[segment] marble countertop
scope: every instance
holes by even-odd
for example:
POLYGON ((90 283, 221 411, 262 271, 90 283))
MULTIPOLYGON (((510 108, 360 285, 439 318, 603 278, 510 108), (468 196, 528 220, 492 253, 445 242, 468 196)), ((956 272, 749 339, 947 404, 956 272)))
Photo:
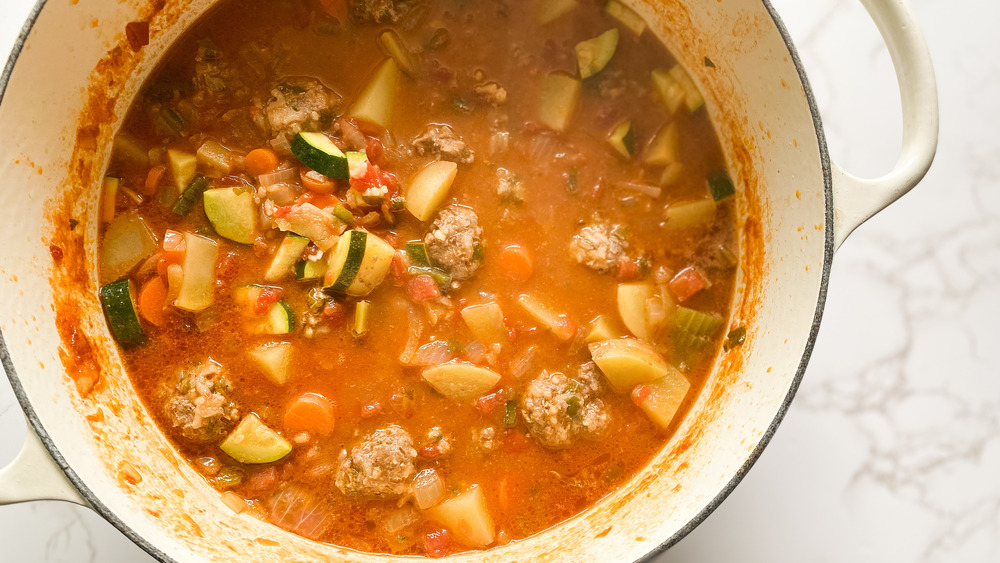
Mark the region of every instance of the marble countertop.
MULTIPOLYGON (((1000 562, 1000 357, 994 349, 1000 336, 1000 138, 995 129, 1000 122, 1000 40, 994 25, 1000 18, 1000 3, 981 0, 910 0, 926 33, 936 65, 941 103, 941 137, 937 160, 921 186, 855 232, 836 255, 823 325, 804 382, 781 428, 745 481, 707 521, 657 561, 662 563, 754 561, 775 563, 838 562, 1000 562)), ((897 89, 889 56, 871 21, 858 0, 772 0, 795 40, 815 92, 834 159, 852 173, 871 176, 887 172, 898 156, 901 121, 897 89)), ((0 508, 0 538, 5 560, 30 562, 153 561, 121 534, 89 510, 60 503, 34 503, 0 508)), ((0 377, 0 467, 10 461, 19 449, 26 427, 6 379, 0 377)), ((8 52, 34 0, 4 0, 0 5, 0 53, 8 52)))

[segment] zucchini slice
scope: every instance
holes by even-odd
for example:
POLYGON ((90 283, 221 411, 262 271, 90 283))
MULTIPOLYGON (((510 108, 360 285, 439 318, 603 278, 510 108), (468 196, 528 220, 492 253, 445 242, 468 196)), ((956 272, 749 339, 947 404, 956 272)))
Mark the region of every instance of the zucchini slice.
POLYGON ((292 451, 292 444, 275 431, 263 423, 255 413, 249 413, 222 443, 220 447, 225 453, 240 463, 253 464, 271 463, 279 460, 292 451))
POLYGON ((616 51, 619 37, 618 28, 612 28, 597 36, 578 43, 575 48, 580 75, 583 80, 598 73, 606 67, 616 51))
POLYGON ((582 86, 580 80, 561 72, 553 72, 546 75, 543 82, 541 93, 541 100, 539 108, 539 121, 544 125, 556 131, 564 131, 568 126, 576 110, 578 104, 582 86))
POLYGON ((252 328, 252 332, 259 334, 278 335, 291 333, 295 328, 295 313, 291 306, 281 299, 271 305, 261 320, 252 328))
POLYGON ((297 281, 310 281, 323 278, 327 270, 327 262, 323 260, 309 261, 311 260, 299 260, 294 266, 294 276, 297 281))
POLYGON ((609 134, 607 140, 610 145, 617 152, 627 159, 631 157, 635 151, 635 137, 630 120, 624 120, 616 125, 609 134))
POLYGON ((100 293, 103 308, 108 320, 109 327, 114 337, 123 347, 128 348, 136 346, 145 342, 146 338, 137 312, 136 299, 137 294, 133 282, 126 278, 108 284, 101 288, 100 293))
MULTIPOLYGON (((264 277, 265 281, 270 282, 279 281, 289 276, 300 260, 303 252, 309 243, 309 239, 288 231, 278 248, 272 261, 264 277)), ((296 280, 300 278, 296 274, 296 280)))
POLYGON ((617 20, 637 36, 641 35, 646 28, 646 22, 641 16, 618 0, 610 0, 605 7, 605 12, 610 16, 617 20))
POLYGON ((387 274, 395 251, 392 246, 380 238, 363 230, 348 230, 341 236, 330 258, 327 271, 324 277, 324 287, 335 293, 345 294, 358 297, 367 295, 380 284, 387 274))
POLYGON ((664 125, 656 134, 647 147, 644 158, 645 163, 652 166, 665 166, 680 161, 680 132, 676 122, 671 122, 664 125))
POLYGON ((249 191, 232 188, 218 188, 204 191, 203 196, 203 205, 207 217, 219 235, 232 241, 244 244, 252 244, 257 235, 258 211, 253 195, 249 191))
POLYGON ((292 153, 301 162, 313 170, 333 179, 349 179, 348 158, 332 141, 329 137, 321 133, 311 132, 301 132, 296 135, 291 144, 292 153))

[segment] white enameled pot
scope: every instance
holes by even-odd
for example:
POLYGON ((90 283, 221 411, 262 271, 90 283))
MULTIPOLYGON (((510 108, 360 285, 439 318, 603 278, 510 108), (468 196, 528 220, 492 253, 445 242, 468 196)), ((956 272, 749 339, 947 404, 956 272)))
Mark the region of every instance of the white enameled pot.
MULTIPOLYGON (((96 203, 110 140, 139 86, 164 50, 213 0, 93 0, 78 2, 42 0, 35 8, 0 81, 0 177, 5 178, 0 193, 0 357, 32 429, 18 458, 0 473, 0 504, 39 499, 58 499, 89 505, 159 560, 191 562, 266 561, 383 561, 384 557, 358 553, 306 540, 231 509, 171 447, 134 395, 104 323, 96 293, 96 203), (72 348, 62 339, 72 324, 89 343, 100 370, 99 382, 83 397, 68 375, 59 351, 72 348), (131 21, 150 21, 152 43, 135 53, 123 33, 131 21), (55 259, 50 246, 59 246, 64 257, 55 259), (80 221, 71 232, 68 219, 80 221)), ((627 561, 643 559, 677 542, 721 503, 752 465, 778 425, 802 377, 819 326, 833 252, 854 228, 913 187, 929 168, 937 143, 937 96, 932 66, 921 33, 902 0, 865 0, 887 43, 898 74, 904 118, 902 153, 892 173, 870 181, 853 177, 830 162, 817 110, 796 54, 777 15, 765 0, 630 1, 680 59, 703 90, 738 189, 741 264, 732 325, 747 326, 747 342, 719 356, 713 375, 675 435, 654 460, 621 489, 577 517, 523 541, 482 552, 455 556, 458 561, 627 561)))

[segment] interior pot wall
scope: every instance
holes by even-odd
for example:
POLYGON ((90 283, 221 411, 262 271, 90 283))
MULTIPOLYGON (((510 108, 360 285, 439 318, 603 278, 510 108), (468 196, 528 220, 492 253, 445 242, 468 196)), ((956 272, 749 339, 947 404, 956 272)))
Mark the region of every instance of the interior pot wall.
MULTIPOLYGON (((280 560, 313 561, 377 559, 309 542, 245 515, 236 515, 172 449, 134 397, 104 324, 96 296, 94 262, 97 226, 92 213, 111 135, 145 74, 181 29, 212 2, 208 0, 170 2, 154 15, 146 2, 93 1, 85 3, 51 2, 44 7, 13 72, 0 109, 0 128, 7 136, 0 153, 0 170, 8 185, 0 194, 0 233, 7 242, 0 254, 0 323, 9 356, 4 361, 18 372, 15 385, 35 425, 49 437, 77 485, 92 494, 98 509, 136 539, 143 537, 159 550, 181 560, 280 560), (57 310, 72 301, 79 305, 79 321, 102 367, 102 383, 81 399, 60 362, 57 310), (122 40, 126 22, 150 18, 153 42, 135 55, 122 40), (48 249, 55 242, 67 254, 56 269, 48 249), (119 478, 135 470, 142 477, 138 484, 119 478), (81 222, 72 233, 66 227, 70 215, 81 222)), ((658 457, 623 489, 574 520, 523 542, 458 559, 505 561, 520 559, 637 558, 676 534, 707 508, 754 454, 793 385, 814 330, 829 252, 825 182, 815 124, 793 61, 766 5, 749 0, 722 2, 689 1, 637 5, 701 85, 741 193, 742 281, 733 322, 748 326, 747 344, 725 355, 690 416, 658 457)))

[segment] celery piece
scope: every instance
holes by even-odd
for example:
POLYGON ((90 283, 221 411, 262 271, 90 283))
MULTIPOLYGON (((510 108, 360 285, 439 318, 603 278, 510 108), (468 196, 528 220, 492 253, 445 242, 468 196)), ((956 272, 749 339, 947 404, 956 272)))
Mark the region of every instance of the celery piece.
POLYGON ((698 357, 724 323, 723 317, 680 306, 676 308, 674 328, 671 335, 674 351, 674 363, 684 371, 688 371, 697 363, 698 357))
POLYGON ((355 337, 362 337, 368 332, 370 311, 370 302, 365 300, 358 302, 355 307, 355 324, 352 333, 355 337))

